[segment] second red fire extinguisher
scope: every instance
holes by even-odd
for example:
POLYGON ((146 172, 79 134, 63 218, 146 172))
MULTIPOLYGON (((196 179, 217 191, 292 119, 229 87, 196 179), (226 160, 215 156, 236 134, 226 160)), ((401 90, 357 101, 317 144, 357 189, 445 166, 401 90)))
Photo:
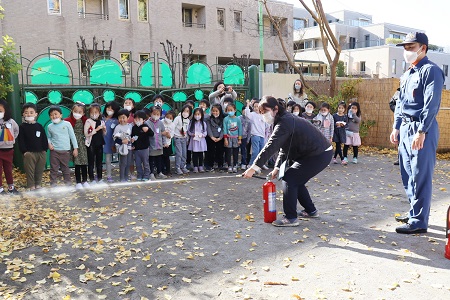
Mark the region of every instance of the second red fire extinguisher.
POLYGON ((264 212, 264 222, 269 223, 271 223, 276 220, 277 216, 276 215, 276 187, 274 183, 270 180, 268 179, 263 185, 263 190, 264 212))

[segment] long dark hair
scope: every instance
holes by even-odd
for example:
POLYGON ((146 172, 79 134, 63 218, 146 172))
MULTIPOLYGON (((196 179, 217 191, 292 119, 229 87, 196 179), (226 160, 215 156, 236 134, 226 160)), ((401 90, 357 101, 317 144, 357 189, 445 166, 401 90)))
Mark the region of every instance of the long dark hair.
POLYGON ((197 122, 194 117, 194 116, 196 112, 200 112, 201 116, 201 119, 199 120, 198 121, 201 122, 202 128, 202 130, 205 130, 204 117, 203 109, 199 108, 194 109, 193 114, 193 118, 190 123, 189 126, 189 130, 190 132, 194 132, 195 128, 195 122, 197 122))
POLYGON ((304 92, 303 87, 303 82, 299 79, 295 80, 295 81, 293 85, 294 94, 299 93, 301 95, 303 95, 304 92), (297 90, 295 88, 295 84, 298 80, 301 84, 301 87, 299 92, 297 92, 297 90))
POLYGON ((214 93, 216 90, 217 92, 217 89, 220 84, 224 84, 224 82, 223 81, 219 81, 217 82, 216 82, 213 88, 214 93))
POLYGON ((107 111, 106 111, 109 106, 114 112, 114 114, 110 117, 117 119, 118 117, 118 113, 120 109, 120 105, 115 101, 111 101, 106 103, 103 111, 103 115, 104 117, 108 117, 107 111))
POLYGON ((356 115, 359 117, 361 116, 361 112, 360 105, 359 103, 355 101, 356 102, 353 102, 349 105, 348 110, 350 110, 352 106, 356 106, 357 107, 357 111, 356 115))
POLYGON ((184 106, 182 107, 180 115, 183 120, 183 116, 182 115, 186 108, 188 108, 189 112, 189 116, 188 119, 192 114, 192 107, 190 105, 184 104, 186 105, 182 105, 184 106))
POLYGON ((273 110, 278 107, 278 111, 275 117, 275 120, 286 112, 286 109, 279 103, 277 99, 271 96, 263 96, 262 99, 259 104, 259 110, 262 115, 267 107, 273 110))
POLYGON ((6 121, 10 120, 12 116, 12 111, 6 100, 2 99, 0 99, 0 106, 3 106, 5 111, 3 120, 6 121))
POLYGON ((216 104, 212 105, 210 109, 210 113, 211 119, 216 119, 212 114, 212 109, 215 108, 219 111, 219 116, 216 118, 218 119, 222 122, 225 116, 224 116, 221 105, 219 104, 216 104))

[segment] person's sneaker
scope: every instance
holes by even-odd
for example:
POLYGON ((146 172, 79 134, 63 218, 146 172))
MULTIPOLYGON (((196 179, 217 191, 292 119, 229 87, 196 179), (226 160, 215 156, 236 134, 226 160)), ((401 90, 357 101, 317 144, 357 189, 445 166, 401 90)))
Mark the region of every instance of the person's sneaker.
POLYGON ((180 169, 182 168, 177 168, 176 170, 176 174, 179 175, 183 175, 184 174, 182 170, 180 169))
POLYGON ((192 166, 190 165, 192 164, 186 164, 185 168, 189 170, 193 170, 192 166))
POLYGON ((246 170, 247 168, 248 167, 244 164, 241 164, 241 170, 246 170))
POLYGON ((81 183, 77 183, 75 187, 77 191, 78 190, 82 190, 83 189, 83 185, 81 183))
POLYGON ((314 211, 309 213, 304 210, 303 210, 299 212, 298 213, 298 217, 303 218, 315 218, 319 217, 319 214, 317 209, 314 211))
POLYGON ((8 193, 2 188, 0 188, 0 194, 5 195, 8 193))
POLYGON ((148 178, 142 178, 141 181, 146 182, 151 180, 148 178))
POLYGON ((267 170, 269 169, 269 167, 265 165, 264 166, 263 164, 262 169, 267 170))
POLYGON ((288 219, 285 217, 281 218, 283 219, 276 220, 272 222, 272 226, 273 225, 277 227, 294 227, 299 226, 300 223, 299 222, 297 218, 293 219, 288 219))
POLYGON ((353 159, 352 163, 355 164, 359 163, 358 162, 357 158, 353 158, 353 159))
POLYGON ((345 156, 341 163, 343 165, 347 165, 348 164, 348 160, 345 156))
POLYGON ((158 179, 165 179, 168 177, 165 175, 161 172, 162 173, 157 174, 155 177, 158 179))
POLYGON ((94 186, 98 183, 94 180, 92 180, 90 183, 91 186, 94 186))
POLYGON ((212 170, 214 169, 208 166, 206 168, 205 166, 205 171, 208 172, 214 171, 212 170))
POLYGON ((193 169, 193 173, 198 173, 199 169, 198 171, 198 167, 194 167, 193 169))
POLYGON ((8 193, 11 194, 15 195, 19 195, 21 193, 13 186, 9 188, 8 189, 8 193))
POLYGON ((182 171, 185 175, 186 174, 190 173, 190 172, 187 168, 183 168, 182 171))
POLYGON ((101 179, 96 183, 99 185, 106 185, 106 182, 102 179, 101 179))
POLYGON ((423 233, 427 233, 427 228, 417 228, 412 225, 408 223, 407 223, 400 226, 395 229, 397 233, 404 234, 414 234, 423 233))
POLYGON ((150 175, 150 180, 152 181, 156 180, 156 178, 154 174, 152 172, 150 175))
POLYGON ((337 160, 335 159, 337 158, 333 158, 332 162, 334 163, 332 164, 338 164, 337 160))
POLYGON ((90 185, 87 181, 82 184, 83 188, 89 188, 90 186, 90 185))
POLYGON ((398 160, 394 162, 393 165, 399 165, 399 160, 398 160))
POLYGON ((237 166, 236 166, 234 167, 233 167, 232 171, 233 169, 233 173, 237 173, 237 166))
POLYGON ((199 170, 199 173, 205 173, 205 170, 203 166, 200 166, 198 170, 199 170))
POLYGON ((115 181, 111 178, 113 177, 107 177, 107 181, 108 183, 112 183, 115 181))
POLYGON ((228 173, 232 173, 233 172, 233 168, 232 167, 228 167, 228 173))
POLYGON ((130 178, 132 180, 136 180, 137 178, 137 176, 135 175, 131 175, 130 178))

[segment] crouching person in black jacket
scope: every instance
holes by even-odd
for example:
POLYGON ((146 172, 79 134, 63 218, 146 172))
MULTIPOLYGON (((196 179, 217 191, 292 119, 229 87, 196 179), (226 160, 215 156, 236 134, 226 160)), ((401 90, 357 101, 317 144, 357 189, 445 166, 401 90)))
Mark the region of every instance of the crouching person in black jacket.
POLYGON ((273 179, 278 176, 282 178, 283 184, 283 208, 285 215, 282 219, 277 220, 272 223, 275 226, 299 226, 298 217, 318 217, 318 211, 315 206, 305 185, 310 179, 327 167, 331 160, 332 154, 332 147, 329 140, 327 140, 319 130, 307 120, 299 118, 288 112, 282 107, 274 97, 265 96, 260 103, 259 108, 260 112, 268 124, 274 124, 273 132, 265 146, 260 152, 251 167, 244 172, 243 177, 247 178, 251 178, 273 154, 279 151, 274 170, 269 174, 273 179), (297 213, 297 200, 304 209, 297 213))

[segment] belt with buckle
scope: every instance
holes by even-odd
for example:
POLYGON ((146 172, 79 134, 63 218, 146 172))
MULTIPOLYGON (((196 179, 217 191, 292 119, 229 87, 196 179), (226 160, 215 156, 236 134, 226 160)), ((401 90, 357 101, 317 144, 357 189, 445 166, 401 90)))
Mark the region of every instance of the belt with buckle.
POLYGON ((402 118, 402 119, 404 123, 415 122, 419 121, 419 119, 415 117, 407 115, 403 115, 402 118))

